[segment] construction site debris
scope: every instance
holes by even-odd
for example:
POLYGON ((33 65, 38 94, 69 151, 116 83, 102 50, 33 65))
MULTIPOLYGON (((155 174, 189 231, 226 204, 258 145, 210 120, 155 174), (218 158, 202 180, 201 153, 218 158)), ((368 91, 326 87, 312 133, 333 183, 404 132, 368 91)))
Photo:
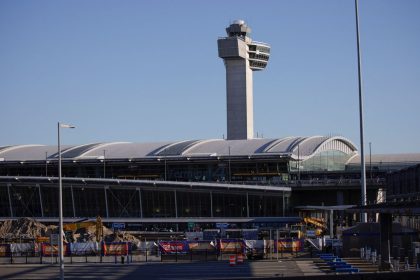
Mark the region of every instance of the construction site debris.
MULTIPOLYGON (((0 224, 0 239, 14 240, 15 242, 21 239, 26 239, 34 240, 38 237, 49 237, 53 233, 57 233, 58 227, 54 225, 47 226, 39 222, 32 218, 21 218, 17 220, 7 220, 0 224)), ((86 227, 75 227, 74 230, 69 230, 65 231, 67 242, 96 242, 103 240, 106 242, 122 242, 127 241, 137 245, 141 241, 131 234, 119 231, 114 233, 112 230, 102 225, 102 230, 103 238, 96 236, 97 227, 94 221, 90 223, 85 223, 86 227)), ((68 229, 72 227, 67 227, 68 229)))
POLYGON ((0 238, 5 239, 34 239, 39 236, 48 236, 51 232, 51 231, 55 230, 56 226, 47 226, 31 218, 20 218, 17 220, 7 220, 2 223, 0 227, 0 238))

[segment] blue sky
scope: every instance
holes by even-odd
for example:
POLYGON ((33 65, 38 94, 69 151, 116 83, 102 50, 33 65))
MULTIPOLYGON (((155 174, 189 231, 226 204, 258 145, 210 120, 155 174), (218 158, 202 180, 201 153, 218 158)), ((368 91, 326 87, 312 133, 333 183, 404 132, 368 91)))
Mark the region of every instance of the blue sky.
MULTIPOLYGON (((234 19, 243 19, 252 27, 252 39, 272 44, 271 59, 266 70, 254 74, 254 113, 255 131, 267 138, 276 138, 288 136, 339 135, 347 137, 359 146, 358 100, 354 0, 192 1, 179 0, 175 1, 26 1, 0 0, 0 145, 21 144, 56 144, 56 121, 72 123, 77 126, 77 130, 63 131, 63 144, 72 144, 109 141, 146 142, 172 140, 221 138, 226 132, 225 68, 217 53, 217 38, 225 35, 225 29, 234 19)), ((365 103, 365 148, 372 141, 372 153, 397 153, 420 152, 420 0, 359 0, 365 103)))

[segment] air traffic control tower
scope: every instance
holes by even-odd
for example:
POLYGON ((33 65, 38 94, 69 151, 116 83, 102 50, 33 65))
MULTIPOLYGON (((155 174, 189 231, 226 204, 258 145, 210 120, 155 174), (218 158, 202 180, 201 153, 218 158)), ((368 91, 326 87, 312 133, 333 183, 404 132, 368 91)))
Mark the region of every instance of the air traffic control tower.
POLYGON ((263 70, 266 66, 268 62, 270 54, 270 46, 264 43, 254 41, 249 37, 251 30, 243 20, 236 20, 230 26, 226 28, 227 37, 218 39, 218 49, 219 57, 223 58, 226 69, 227 108, 227 140, 252 139, 254 134, 253 121, 253 75, 252 71, 263 70))

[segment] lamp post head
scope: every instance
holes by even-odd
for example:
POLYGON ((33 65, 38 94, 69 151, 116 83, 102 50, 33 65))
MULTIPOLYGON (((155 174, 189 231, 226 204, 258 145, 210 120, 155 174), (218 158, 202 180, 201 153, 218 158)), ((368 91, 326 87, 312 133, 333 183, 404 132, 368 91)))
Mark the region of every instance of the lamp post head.
POLYGON ((68 124, 64 124, 60 123, 60 127, 63 128, 73 128, 71 129, 76 128, 75 126, 68 124))

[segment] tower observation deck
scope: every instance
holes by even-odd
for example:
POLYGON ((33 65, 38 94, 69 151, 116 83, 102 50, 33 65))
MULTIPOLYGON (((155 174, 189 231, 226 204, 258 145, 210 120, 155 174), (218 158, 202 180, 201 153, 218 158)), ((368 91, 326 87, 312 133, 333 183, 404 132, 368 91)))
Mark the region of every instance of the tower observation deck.
POLYGON ((227 37, 218 38, 218 51, 219 57, 223 59, 226 69, 227 110, 227 140, 252 139, 254 131, 253 124, 253 71, 263 70, 266 66, 268 62, 270 54, 270 46, 265 43, 253 41, 249 36, 251 32, 251 28, 242 20, 235 20, 230 26, 226 28, 227 37))

